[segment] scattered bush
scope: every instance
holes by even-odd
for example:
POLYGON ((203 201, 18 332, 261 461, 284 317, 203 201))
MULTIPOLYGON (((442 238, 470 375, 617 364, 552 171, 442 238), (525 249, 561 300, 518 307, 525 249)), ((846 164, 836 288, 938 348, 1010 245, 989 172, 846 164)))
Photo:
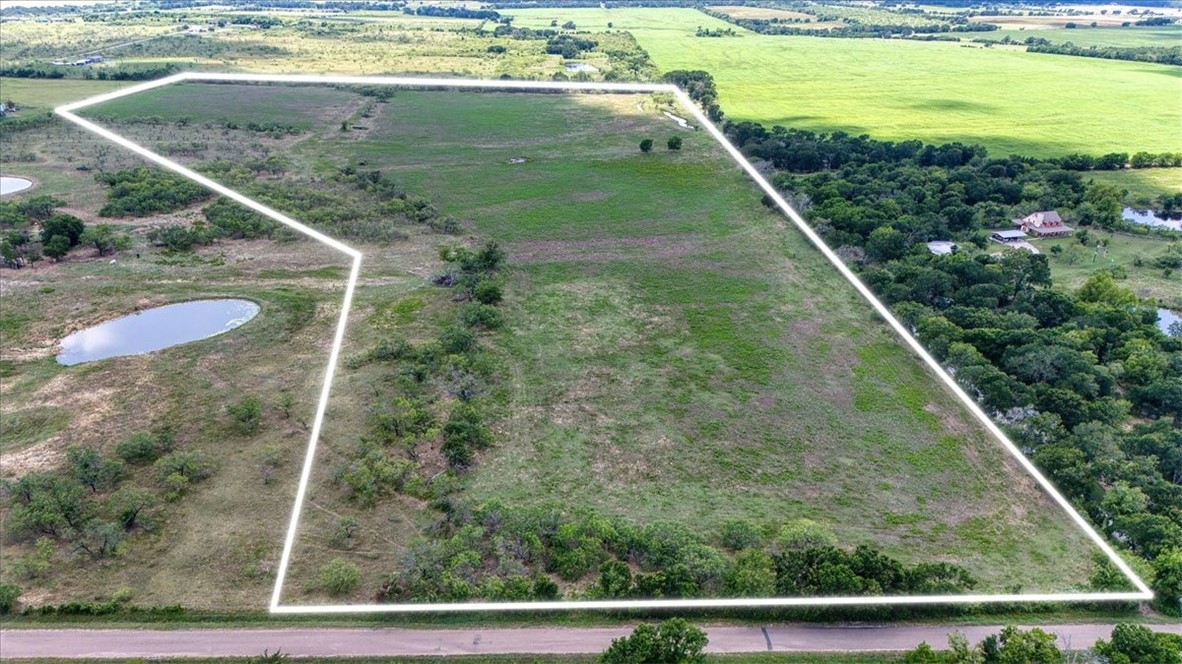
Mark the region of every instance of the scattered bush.
POLYGON ((173 449, 174 441, 170 432, 161 432, 154 434, 143 432, 135 432, 116 446, 116 455, 127 464, 140 464, 153 462, 173 449))
POLYGON ((331 594, 337 596, 349 594, 355 590, 360 580, 360 573, 356 565, 341 558, 336 558, 322 567, 320 571, 320 586, 331 594))
POLYGON ((262 414, 261 402, 258 397, 251 395, 243 398, 226 409, 233 419, 235 428, 241 433, 248 435, 257 432, 261 424, 262 414))
POLYGON ((461 310, 460 314, 461 322, 469 328, 480 328, 488 330, 493 330, 502 327, 504 323, 503 315, 499 309, 492 305, 475 302, 466 304, 461 310))

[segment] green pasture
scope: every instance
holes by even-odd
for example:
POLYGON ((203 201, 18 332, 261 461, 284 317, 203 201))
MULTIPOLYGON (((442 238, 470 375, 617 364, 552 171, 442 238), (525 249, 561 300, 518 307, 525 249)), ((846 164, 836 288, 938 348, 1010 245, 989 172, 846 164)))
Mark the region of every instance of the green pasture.
MULTIPOLYGON (((404 91, 381 106, 364 138, 351 141, 329 133, 301 141, 289 154, 302 171, 326 177, 337 164, 356 162, 394 172, 407 189, 429 197, 443 213, 471 221, 477 237, 496 239, 510 254, 505 330, 492 338, 507 374, 491 395, 498 441, 465 478, 465 501, 586 507, 642 523, 663 519, 687 522, 712 537, 729 517, 770 525, 805 516, 831 524, 845 543, 874 542, 903 560, 950 560, 971 568, 987 588, 1063 589, 1086 578, 1088 547, 1080 534, 871 312, 806 240, 760 204, 756 189, 705 133, 678 130, 647 97, 529 95, 404 91), (664 140, 677 134, 686 140, 681 152, 667 151, 664 140), (646 136, 657 140, 655 152, 643 155, 636 146, 646 136)), ((334 492, 326 485, 314 493, 322 505, 334 492)), ((430 265, 404 267, 421 275, 430 265)), ((345 440, 331 424, 327 435, 345 440)))
POLYGON ((1182 25, 1157 27, 1108 27, 1067 29, 1063 28, 1031 29, 1005 29, 987 32, 961 34, 962 39, 968 40, 978 38, 993 40, 999 40, 1007 36, 1016 41, 1020 42, 1030 37, 1042 38, 1055 43, 1071 42, 1079 46, 1150 47, 1173 47, 1182 46, 1182 25))
POLYGON ((1087 173, 1084 178, 1115 185, 1128 191, 1131 201, 1148 201, 1160 195, 1182 191, 1182 168, 1154 168, 1118 171, 1098 171, 1087 173))
POLYGON ((244 94, 243 90, 249 86, 227 84, 219 85, 187 84, 183 83, 114 100, 88 110, 88 114, 96 118, 114 120, 140 120, 152 118, 184 118, 194 122, 234 123, 244 126, 252 122, 262 125, 290 125, 303 130, 324 124, 326 117, 340 114, 348 105, 361 106, 356 95, 326 86, 266 86, 264 94, 244 94))
POLYGON ((51 109, 63 104, 84 99, 96 95, 110 92, 133 83, 120 81, 105 81, 74 79, 32 79, 0 77, 0 99, 14 102, 19 109, 51 109))
POLYGON ((721 107, 732 118, 818 131, 842 130, 882 139, 971 142, 985 144, 993 153, 1050 156, 1073 152, 1100 154, 1108 152, 1174 151, 1182 144, 1182 68, 1132 62, 1026 53, 1016 49, 981 49, 948 42, 767 36, 740 30, 735 38, 695 38, 695 27, 736 27, 691 9, 541 9, 510 11, 523 26, 548 26, 551 19, 575 21, 580 30, 622 29, 631 31, 661 69, 705 69, 713 74, 719 87, 721 107))

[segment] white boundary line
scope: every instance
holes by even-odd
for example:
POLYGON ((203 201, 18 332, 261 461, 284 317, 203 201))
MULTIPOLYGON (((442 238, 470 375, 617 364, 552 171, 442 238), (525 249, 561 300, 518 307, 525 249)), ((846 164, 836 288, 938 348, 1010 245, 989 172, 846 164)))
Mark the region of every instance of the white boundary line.
POLYGON ((682 90, 670 84, 561 82, 371 76, 281 75, 186 72, 57 107, 54 112, 79 126, 344 253, 353 261, 335 334, 269 608, 273 614, 361 614, 370 613, 541 610, 830 606, 932 605, 1006 603, 1127 601, 1150 600, 1154 595, 1147 585, 1041 472, 1032 463, 886 307, 841 260, 682 90), (1136 587, 1137 591, 990 595, 961 595, 644 600, 455 603, 441 604, 285 605, 280 602, 330 392, 361 263, 362 253, 301 223, 73 113, 79 109, 183 81, 374 85, 426 88, 553 91, 599 91, 621 93, 663 92, 673 94, 685 109, 696 119, 826 258, 987 429, 1136 587))

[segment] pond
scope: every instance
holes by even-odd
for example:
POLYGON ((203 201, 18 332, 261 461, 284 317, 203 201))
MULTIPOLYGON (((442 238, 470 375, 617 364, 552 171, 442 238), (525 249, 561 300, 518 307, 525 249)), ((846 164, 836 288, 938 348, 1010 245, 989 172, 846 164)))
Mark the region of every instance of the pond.
POLYGON ((32 186, 32 181, 26 178, 10 176, 0 176, 0 196, 20 192, 32 186))
POLYGON ((61 343, 61 352, 56 359, 61 365, 72 365, 109 358, 143 354, 225 333, 247 322, 256 316, 261 308, 252 301, 237 299, 209 299, 185 302, 157 307, 109 321, 67 336, 61 343))
POLYGON ((1182 324, 1182 314, 1163 308, 1157 308, 1158 318, 1157 325, 1162 332, 1168 335, 1170 334, 1169 329, 1172 324, 1177 323, 1182 324))
POLYGON ((1122 218, 1128 222, 1153 227, 1162 228, 1166 228, 1178 231, 1182 231, 1182 220, 1166 218, 1151 210, 1140 210, 1132 208, 1122 208, 1122 218))

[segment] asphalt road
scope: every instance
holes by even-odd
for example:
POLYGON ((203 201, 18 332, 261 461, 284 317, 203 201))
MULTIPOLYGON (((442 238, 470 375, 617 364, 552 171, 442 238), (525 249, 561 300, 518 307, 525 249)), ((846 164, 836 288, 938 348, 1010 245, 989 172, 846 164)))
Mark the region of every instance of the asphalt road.
MULTIPOLYGON (((629 628, 537 628, 513 629, 344 629, 326 628, 154 630, 65 630, 49 629, 0 631, 0 658, 115 658, 252 656, 279 649, 294 656, 356 656, 584 653, 602 652, 613 639, 631 632, 629 628)), ((944 647, 949 633, 959 630, 973 642, 1000 630, 1001 626, 847 626, 843 627, 773 626, 759 627, 708 627, 709 652, 726 653, 769 651, 848 651, 907 650, 925 641, 935 647, 944 647)), ((1076 649, 1088 648, 1099 638, 1108 638, 1112 625, 1056 625, 1042 628, 1058 635, 1062 647, 1076 649)), ((1152 626, 1156 630, 1182 634, 1182 624, 1152 626)))

